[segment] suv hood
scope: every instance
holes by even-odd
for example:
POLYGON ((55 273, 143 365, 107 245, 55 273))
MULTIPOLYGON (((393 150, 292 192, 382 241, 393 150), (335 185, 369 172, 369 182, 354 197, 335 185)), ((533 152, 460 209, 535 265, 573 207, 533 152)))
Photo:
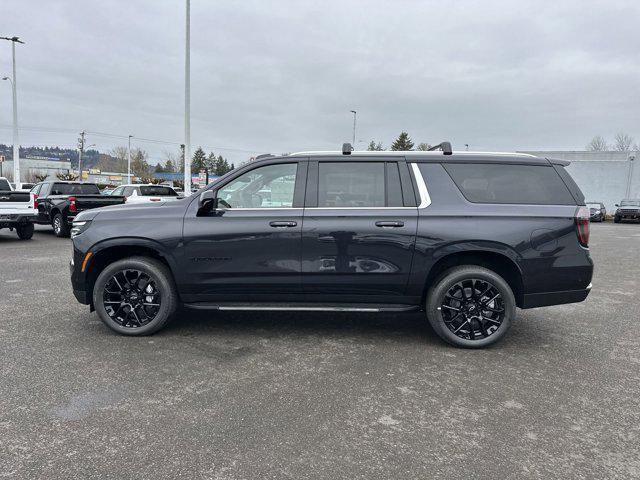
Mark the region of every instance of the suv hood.
MULTIPOLYGON (((127 212, 127 213, 136 211, 154 209, 160 208, 167 203, 163 201, 163 202, 144 203, 132 204, 121 204, 102 207, 84 211, 75 217, 74 221, 89 221, 94 219, 98 215, 103 212, 108 212, 112 214, 120 212, 127 212)), ((174 204, 178 202, 170 202, 174 204)))

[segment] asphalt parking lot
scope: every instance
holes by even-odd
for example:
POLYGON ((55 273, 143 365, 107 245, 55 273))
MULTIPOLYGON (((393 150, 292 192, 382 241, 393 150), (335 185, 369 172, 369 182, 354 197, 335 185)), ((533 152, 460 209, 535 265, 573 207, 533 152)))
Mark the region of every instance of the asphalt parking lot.
POLYGON ((178 478, 201 479, 271 478, 278 479, 335 478, 640 478, 640 225, 615 224, 592 225, 591 248, 596 267, 592 293, 585 303, 518 312, 518 319, 506 339, 496 347, 481 351, 458 350, 442 343, 419 314, 219 313, 184 313, 166 329, 152 337, 130 338, 115 335, 72 296, 69 279, 70 240, 55 238, 49 228, 38 227, 32 241, 20 243, 14 233, 0 231, 0 369, 0 478, 178 478))

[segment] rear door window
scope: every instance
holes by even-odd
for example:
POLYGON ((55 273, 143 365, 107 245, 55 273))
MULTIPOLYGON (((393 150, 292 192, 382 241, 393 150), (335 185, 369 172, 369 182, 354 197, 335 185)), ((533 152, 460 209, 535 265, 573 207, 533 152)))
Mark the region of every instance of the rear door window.
POLYGON ((9 183, 6 179, 0 179, 0 191, 11 191, 12 189, 9 183))
POLYGON ((349 208, 374 207, 385 207, 385 162, 320 162, 318 168, 319 181, 318 186, 318 207, 330 208, 335 207, 349 208))
POLYGON ((443 165, 467 200, 477 203, 522 204, 563 205, 575 205, 576 201, 559 175, 552 166, 535 165, 462 163, 449 163, 443 165))
POLYGON ((93 194, 100 195, 100 191, 97 185, 93 184, 55 183, 52 189, 52 195, 63 195, 86 194, 93 194))

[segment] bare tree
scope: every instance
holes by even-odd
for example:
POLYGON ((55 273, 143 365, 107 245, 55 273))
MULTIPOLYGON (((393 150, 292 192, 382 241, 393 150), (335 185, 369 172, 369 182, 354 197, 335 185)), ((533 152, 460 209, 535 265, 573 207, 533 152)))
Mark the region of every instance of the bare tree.
POLYGON ((428 143, 424 142, 417 144, 416 150, 421 151, 428 151, 431 147, 432 146, 428 143))
POLYGON ((621 132, 615 135, 615 149, 623 152, 630 151, 634 140, 632 137, 624 133, 621 132))
POLYGON ((586 149, 590 151, 607 151, 609 147, 605 139, 601 135, 597 135, 587 144, 586 149))
POLYGON ((56 176, 59 180, 64 181, 76 181, 79 177, 75 174, 71 172, 67 173, 57 173, 56 176))
POLYGON ((367 148, 368 151, 384 151, 384 147, 382 143, 381 142, 377 142, 377 143, 373 140, 372 139, 367 148))

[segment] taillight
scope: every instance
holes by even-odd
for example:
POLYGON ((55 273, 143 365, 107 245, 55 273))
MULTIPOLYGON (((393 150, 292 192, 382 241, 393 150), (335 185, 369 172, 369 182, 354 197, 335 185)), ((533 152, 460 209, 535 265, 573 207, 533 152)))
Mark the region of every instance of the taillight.
POLYGON ((38 203, 38 195, 36 194, 34 194, 34 209, 38 209, 39 204, 38 203))
POLYGON ((579 242, 583 247, 588 247, 589 238, 590 230, 590 212, 588 208, 584 206, 582 206, 577 209, 575 216, 576 231, 579 242))
POLYGON ((74 213, 77 212, 76 197, 69 197, 70 204, 69 211, 74 213))

